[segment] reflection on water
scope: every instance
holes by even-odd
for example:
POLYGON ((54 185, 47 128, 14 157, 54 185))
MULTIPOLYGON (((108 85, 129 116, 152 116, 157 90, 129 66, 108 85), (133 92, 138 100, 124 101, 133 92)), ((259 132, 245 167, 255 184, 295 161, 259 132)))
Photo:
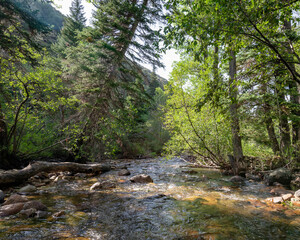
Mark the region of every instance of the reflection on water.
POLYGON ((110 180, 117 183, 117 188, 113 189, 90 192, 89 187, 98 179, 74 180, 40 188, 40 195, 32 197, 40 200, 47 205, 52 213, 62 211, 66 212, 57 218, 51 216, 45 219, 23 219, 16 217, 5 218, 0 221, 0 239, 119 239, 133 240, 138 239, 255 239, 299 239, 300 233, 300 211, 285 206, 268 204, 261 200, 269 197, 267 187, 260 183, 247 182, 242 185, 234 185, 228 181, 228 177, 223 177, 218 170, 197 169, 193 171, 185 167, 187 163, 175 158, 170 160, 155 159, 112 161, 112 165, 126 165, 133 176, 142 173, 152 176, 154 182, 147 184, 133 184, 128 181, 129 177, 118 176, 117 170, 106 173, 97 177, 101 179, 110 180))

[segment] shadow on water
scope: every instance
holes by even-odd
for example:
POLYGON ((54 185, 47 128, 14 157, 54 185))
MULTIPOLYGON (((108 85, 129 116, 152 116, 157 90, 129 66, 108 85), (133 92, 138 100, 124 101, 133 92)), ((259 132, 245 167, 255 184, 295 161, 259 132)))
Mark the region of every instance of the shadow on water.
POLYGON ((100 176, 101 179, 109 179, 118 182, 118 186, 114 189, 91 192, 87 189, 98 179, 89 179, 82 181, 66 183, 49 187, 44 193, 32 197, 40 200, 46 204, 52 214, 62 210, 66 212, 59 217, 55 218, 50 215, 45 219, 23 219, 16 217, 7 218, 0 221, 0 239, 50 239, 122 239, 126 240, 145 239, 213 239, 299 239, 300 233, 299 213, 289 208, 265 203, 260 200, 266 194, 261 191, 264 187, 256 183, 247 183, 242 186, 236 186, 231 184, 226 177, 222 177, 218 171, 197 169, 197 173, 185 172, 180 166, 185 165, 178 160, 164 162, 155 160, 139 161, 130 161, 128 167, 132 174, 147 173, 153 177, 155 183, 145 184, 133 184, 128 181, 128 177, 119 177, 116 170, 100 176))

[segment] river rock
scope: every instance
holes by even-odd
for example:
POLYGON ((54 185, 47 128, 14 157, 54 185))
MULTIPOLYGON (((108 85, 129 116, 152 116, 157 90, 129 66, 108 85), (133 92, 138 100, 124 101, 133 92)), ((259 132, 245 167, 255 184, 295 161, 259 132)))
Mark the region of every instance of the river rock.
POLYGON ((127 169, 123 169, 119 171, 118 174, 120 176, 127 176, 131 174, 129 170, 127 169))
POLYGON ((24 193, 28 193, 35 192, 36 191, 36 187, 32 185, 27 185, 25 186, 20 189, 19 188, 19 192, 24 193))
POLYGON ((8 205, 16 203, 23 203, 28 202, 28 198, 26 196, 22 196, 17 194, 14 194, 12 195, 5 201, 3 205, 8 205))
POLYGON ((52 217, 56 218, 66 215, 66 213, 63 209, 62 211, 57 212, 52 215, 52 217))
POLYGON ((110 181, 103 181, 101 182, 97 182, 93 184, 90 188, 90 190, 107 189, 116 188, 116 184, 114 182, 110 181))
POLYGON ((74 175, 76 179, 81 178, 86 178, 87 176, 87 174, 85 173, 77 173, 74 175))
POLYGON ((0 192, 0 203, 3 203, 4 201, 5 195, 3 191, 1 189, 0 192))
POLYGON ((18 202, 20 203, 16 203, 5 205, 1 207, 0 208, 0 217, 3 217, 12 215, 16 214, 22 210, 24 205, 24 202, 18 202))
POLYGON ((300 188, 300 177, 299 176, 297 177, 293 180, 291 182, 291 186, 297 189, 298 188, 300 188))
POLYGON ((289 201, 293 196, 293 194, 289 193, 287 194, 285 194, 281 196, 284 201, 289 201))
POLYGON ((234 176, 232 177, 228 180, 234 183, 243 183, 245 180, 245 178, 240 176, 234 176))
POLYGON ((24 209, 19 212, 19 215, 23 217, 29 218, 31 217, 35 217, 37 213, 37 210, 34 208, 28 208, 30 209, 25 209, 24 211, 24 209))
POLYGON ((300 189, 298 190, 294 193, 294 196, 295 198, 300 200, 300 189))
POLYGON ((272 189, 271 190, 270 192, 272 195, 279 196, 287 194, 293 194, 293 191, 285 189, 284 187, 276 187, 272 189))
POLYGON ((273 185, 274 182, 276 182, 280 183, 284 185, 289 185, 292 179, 292 174, 291 170, 284 168, 280 168, 273 171, 267 176, 265 180, 266 184, 270 186, 273 185))
POLYGON ((282 197, 272 197, 274 198, 269 198, 265 200, 268 201, 278 204, 278 203, 282 203, 284 201, 282 197))
POLYGON ((255 181, 261 181, 261 179, 258 175, 254 175, 249 173, 246 173, 245 175, 247 179, 249 179, 255 181))
POLYGON ((32 209, 32 208, 38 210, 43 210, 41 211, 47 210, 47 208, 42 202, 35 200, 27 202, 26 202, 23 207, 23 210, 32 209))
POLYGON ((140 175, 132 176, 134 177, 130 178, 130 181, 134 183, 152 183, 153 181, 153 180, 149 175, 141 174, 140 175))
POLYGON ((43 218, 47 217, 49 213, 46 211, 37 211, 36 214, 36 216, 34 217, 39 218, 43 218))

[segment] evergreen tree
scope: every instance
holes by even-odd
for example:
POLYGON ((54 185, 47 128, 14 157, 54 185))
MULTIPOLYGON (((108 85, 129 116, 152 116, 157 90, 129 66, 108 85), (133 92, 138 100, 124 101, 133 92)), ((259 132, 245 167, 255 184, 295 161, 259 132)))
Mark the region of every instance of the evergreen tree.
POLYGON ((67 46, 76 46, 78 42, 77 34, 85 27, 86 19, 84 15, 84 8, 82 4, 81 5, 81 0, 73 0, 70 9, 70 15, 67 16, 65 20, 59 37, 55 45, 53 45, 53 49, 55 52, 63 57, 65 57, 64 50, 65 50, 67 46))
POLYGON ((64 41, 68 44, 73 46, 76 45, 77 41, 77 35, 78 31, 80 31, 84 28, 86 21, 86 19, 84 15, 84 8, 82 4, 81 5, 81 0, 73 0, 70 9, 70 15, 66 18, 62 31, 61 30, 61 35, 64 41))
MULTIPOLYGON (((93 1, 97 9, 94 15, 94 27, 84 29, 80 34, 81 40, 77 47, 70 48, 66 51, 67 57, 66 63, 69 67, 66 76, 81 79, 75 83, 77 89, 76 94, 87 107, 82 111, 81 119, 88 119, 83 128, 82 136, 88 136, 91 149, 100 148, 101 143, 106 146, 110 145, 110 141, 115 144, 118 143, 123 152, 127 151, 125 141, 130 142, 127 138, 129 133, 138 125, 141 119, 138 115, 143 112, 150 99, 145 90, 142 83, 143 75, 141 69, 137 66, 137 62, 145 62, 153 64, 157 66, 161 66, 157 49, 158 41, 162 37, 159 31, 152 30, 152 25, 158 20, 164 20, 161 13, 162 4, 160 0, 152 1, 145 0, 141 1, 122 0, 122 1, 113 0, 111 1, 93 1)), ((79 144, 84 141, 78 141, 76 144, 78 149, 79 144)), ((104 149, 103 152, 111 152, 104 149)))

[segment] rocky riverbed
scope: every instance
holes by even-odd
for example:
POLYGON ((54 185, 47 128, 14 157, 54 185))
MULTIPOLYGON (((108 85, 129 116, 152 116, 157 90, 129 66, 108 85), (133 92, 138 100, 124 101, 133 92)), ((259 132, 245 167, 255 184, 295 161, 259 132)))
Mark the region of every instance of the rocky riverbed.
POLYGON ((0 193, 0 199, 2 203, 0 209, 0 239, 134 239, 299 239, 300 233, 300 208, 299 203, 300 193, 287 189, 279 183, 273 181, 270 187, 258 176, 250 175, 246 178, 225 176, 218 170, 197 168, 190 168, 189 164, 178 158, 171 159, 150 159, 107 161, 114 168, 109 172, 99 175, 65 172, 47 174, 41 173, 35 176, 18 188, 10 188, 0 193))

